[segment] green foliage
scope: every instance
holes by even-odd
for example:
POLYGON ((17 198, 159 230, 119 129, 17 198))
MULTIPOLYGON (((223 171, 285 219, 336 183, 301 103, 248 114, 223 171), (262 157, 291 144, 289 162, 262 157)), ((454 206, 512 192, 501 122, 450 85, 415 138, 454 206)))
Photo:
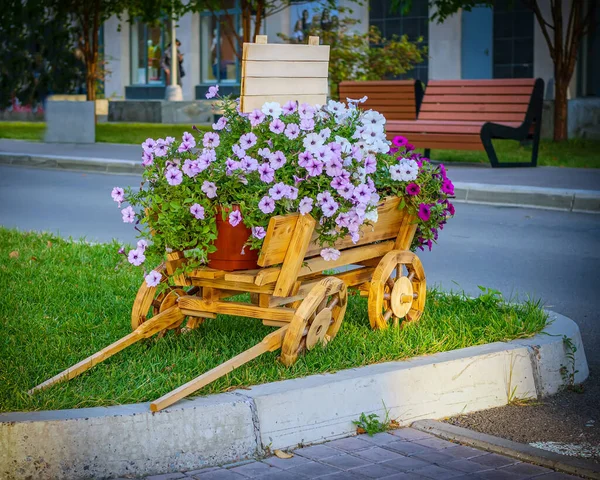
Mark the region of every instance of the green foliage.
MULTIPOLYGON (((460 9, 470 11, 475 7, 479 7, 483 6, 492 7, 494 3, 494 0, 428 0, 431 14, 431 19, 436 21, 439 23, 443 23, 445 19, 454 14, 460 9)), ((392 0, 390 6, 390 11, 399 11, 405 13, 410 11, 412 7, 413 1, 428 1, 426 0, 392 0)))
POLYGON ((389 420, 386 418, 387 421, 380 421, 378 415, 373 413, 368 415, 367 416, 364 412, 360 415, 359 419, 352 422, 358 429, 363 431, 370 436, 372 436, 377 433, 385 432, 390 429, 389 420))
POLYGON ((575 384, 575 375, 579 372, 575 368, 575 353, 577 352, 577 348, 573 340, 565 335, 563 335, 563 344, 568 365, 561 365, 560 372, 564 383, 569 390, 579 393, 583 393, 583 386, 575 384))
MULTIPOLYGON (((422 38, 413 43, 409 41, 406 35, 399 37, 395 35, 387 39, 382 37, 381 33, 377 28, 372 26, 367 33, 356 33, 359 21, 348 17, 344 17, 327 30, 321 28, 320 24, 313 25, 308 35, 320 37, 322 44, 330 46, 329 74, 329 82, 331 97, 338 99, 338 84, 343 81, 355 80, 359 81, 392 78, 408 72, 425 59, 427 52, 427 48, 421 45, 422 38)), ((294 43, 294 39, 280 33, 279 36, 288 42, 294 43)))

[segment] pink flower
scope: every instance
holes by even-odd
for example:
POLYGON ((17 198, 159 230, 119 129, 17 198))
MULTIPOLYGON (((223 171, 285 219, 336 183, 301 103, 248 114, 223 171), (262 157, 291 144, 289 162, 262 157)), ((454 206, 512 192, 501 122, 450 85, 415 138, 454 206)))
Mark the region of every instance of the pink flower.
POLYGON ((119 187, 114 187, 111 192, 111 196, 114 201, 119 203, 119 207, 123 201, 124 203, 124 192, 123 188, 119 187))
POLYGON ((140 251, 144 252, 148 246, 148 242, 144 239, 140 239, 137 243, 137 246, 140 251))
POLYGON ((269 125, 269 127, 270 131, 276 134, 281 134, 287 126, 278 118, 275 118, 269 125))
POLYGON ((340 251, 333 248, 325 248, 321 250, 320 254, 323 259, 327 261, 333 261, 337 260, 340 256, 340 251))
POLYGON ((165 172, 165 176, 169 185, 174 186, 178 185, 182 183, 183 177, 182 171, 176 167, 170 166, 172 167, 167 168, 165 172))
POLYGON ((219 118, 216 123, 212 124, 212 126, 213 130, 215 130, 219 131, 224 129, 227 124, 227 118, 223 116, 219 118))
POLYGON ((286 126, 284 133, 289 140, 293 140, 297 138, 299 136, 300 130, 297 124, 293 123, 291 123, 286 126))
POLYGON ((418 216, 421 220, 425 222, 429 220, 431 215, 431 205, 421 203, 419 206, 418 216))
POLYGON ((219 89, 218 85, 214 85, 209 87, 208 91, 205 96, 206 96, 207 99, 215 98, 213 97, 217 96, 219 89))
POLYGON ((242 220, 242 215, 240 211, 238 210, 234 210, 229 216, 228 220, 230 225, 234 227, 236 227, 242 220))
POLYGON ((275 170, 271 168, 270 164, 265 162, 258 167, 258 172, 260 176, 261 181, 268 183, 272 182, 274 180, 274 176, 275 170))
POLYGON ((254 133, 250 132, 249 133, 243 134, 240 138, 239 142, 241 147, 245 150, 247 150, 255 145, 257 141, 257 137, 254 133))
POLYGON ((396 136, 392 141, 393 145, 398 146, 396 147, 401 147, 405 146, 408 142, 407 138, 406 138, 402 136, 396 136))
POLYGON ((144 151, 142 157, 142 165, 146 167, 153 164, 154 155, 151 153, 144 151))
POLYGON ((218 147, 220 143, 220 139, 218 134, 215 132, 206 132, 203 138, 203 143, 204 147, 209 148, 214 148, 218 147))
POLYGON ((162 274, 154 270, 153 270, 149 272, 149 274, 145 276, 145 280, 148 287, 155 287, 159 284, 162 277, 162 274))
POLYGON ((295 101, 290 100, 284 104, 282 108, 283 112, 283 115, 289 115, 295 112, 297 108, 297 105, 295 101))
POLYGON ((255 238, 260 239, 264 238, 266 236, 266 232, 264 228, 260 226, 256 227, 252 227, 252 234, 255 238))
POLYGON ((454 186, 452 182, 448 179, 445 179, 442 184, 441 188, 441 192, 442 192, 448 195, 454 195, 454 186))
POLYGON ((264 196, 261 200, 258 205, 260 210, 265 214, 271 213, 274 211, 275 207, 275 202, 272 198, 268 196, 264 196))
POLYGON ((142 143, 142 147, 144 151, 144 152, 151 153, 152 153, 156 144, 156 142, 151 138, 147 138, 145 142, 142 143))
POLYGON ((446 210, 449 214, 450 216, 454 216, 455 212, 455 208, 453 204, 449 202, 447 202, 447 205, 446 210))
POLYGON ((418 184, 414 183, 409 183, 406 188, 406 192, 408 195, 415 196, 419 194, 420 192, 420 187, 418 184))
POLYGON ((138 249, 134 249, 136 250, 131 250, 128 254, 128 261, 135 266, 139 266, 145 261, 145 257, 144 252, 138 249))
POLYGON ((280 168, 285 164, 287 159, 282 151, 279 150, 271 154, 269 158, 269 162, 271 166, 274 170, 278 170, 280 168))
POLYGON ((207 196, 209 198, 215 198, 217 194, 217 188, 215 184, 215 183, 207 181, 203 182, 201 189, 207 196))
POLYGON ((258 109, 254 109, 248 116, 248 118, 252 127, 255 127, 262 123, 266 117, 264 113, 260 110, 258 109))
POLYGON ((124 224, 125 223, 134 223, 135 219, 135 212, 131 206, 128 206, 121 211, 124 224))
POLYGON ((204 207, 203 207, 197 203, 194 203, 190 208, 190 212, 195 218, 199 220, 203 220, 205 217, 205 211, 204 207))

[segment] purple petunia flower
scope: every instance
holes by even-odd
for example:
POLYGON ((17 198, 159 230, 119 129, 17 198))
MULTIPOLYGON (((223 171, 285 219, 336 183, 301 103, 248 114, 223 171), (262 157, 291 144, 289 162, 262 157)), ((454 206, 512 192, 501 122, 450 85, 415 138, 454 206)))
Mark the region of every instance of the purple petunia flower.
POLYGON ((275 170, 271 167, 269 163, 265 162, 259 166, 257 170, 260 176, 261 181, 265 182, 266 183, 270 183, 274 180, 274 176, 275 170))
POLYGON ((266 236, 266 232, 264 228, 260 226, 256 226, 258 227, 252 227, 252 234, 255 238, 260 239, 264 238, 266 236))
POLYGON ((370 174, 375 173, 377 166, 376 158, 372 155, 367 155, 364 160, 364 166, 366 175, 370 174))
POLYGON ((198 174, 199 170, 197 161, 191 161, 193 160, 186 159, 182 168, 183 173, 189 177, 191 178, 198 174))
POLYGON ((255 145, 257 141, 257 137, 254 133, 250 132, 249 133, 243 134, 240 138, 239 142, 242 149, 247 150, 255 145))
POLYGON ((290 100, 284 104, 282 108, 283 114, 284 115, 289 115, 295 112, 297 108, 297 103, 294 101, 290 100))
POLYGON ((166 145, 170 146, 171 144, 175 142, 175 138, 170 136, 167 136, 165 139, 165 141, 166 145))
POLYGON ((226 117, 223 116, 219 118, 216 123, 213 123, 212 126, 213 130, 217 130, 218 131, 223 130, 226 126, 228 121, 226 117))
POLYGON ((340 256, 340 251, 333 248, 325 248, 321 250, 320 254, 323 259, 327 261, 333 261, 337 260, 340 256))
POLYGON ((269 127, 270 131, 276 134, 282 134, 286 127, 285 123, 278 118, 275 118, 269 125, 269 127))
POLYGON ((271 154, 271 153, 270 149, 265 147, 266 148, 260 148, 258 151, 258 155, 264 158, 268 158, 271 154))
POLYGON ((152 153, 156 144, 156 142, 151 138, 147 138, 145 142, 142 143, 143 152, 152 153))
POLYGON ((274 170, 278 170, 280 168, 285 164, 287 160, 283 152, 279 150, 270 155, 269 160, 269 162, 271 166, 274 170))
POLYGON ((158 139, 155 146, 154 151, 154 155, 158 157, 163 157, 167 155, 169 147, 165 140, 161 139, 158 139))
POLYGON ((258 109, 254 109, 248 116, 248 118, 252 127, 255 127, 262 123, 266 117, 264 113, 260 110, 258 109))
POLYGON ((308 164, 309 161, 313 160, 313 157, 311 153, 307 151, 303 151, 305 152, 301 152, 298 156, 298 165, 305 168, 308 164))
POLYGON ((190 133, 185 131, 182 137, 182 141, 191 145, 191 149, 192 148, 196 146, 196 142, 194 136, 190 133))
POLYGON ((265 214, 268 214, 273 212, 275 208, 275 202, 272 198, 268 196, 264 196, 261 200, 258 205, 259 209, 265 214))
POLYGON ((325 191, 320 193, 317 195, 317 200, 321 206, 325 203, 329 201, 333 201, 333 197, 329 191, 325 191))
POLYGON ((165 176, 169 185, 174 186, 181 184, 183 179, 183 175, 181 170, 179 168, 171 166, 171 167, 167 168, 165 172, 165 176))
POLYGON ((131 250, 128 254, 128 261, 135 266, 139 266, 145 261, 145 257, 144 252, 138 249, 134 249, 136 250, 131 250))
POLYGON ((353 193, 353 197, 358 203, 363 204, 367 204, 371 197, 371 193, 370 189, 367 185, 363 183, 356 186, 353 193))
POLYGON ((315 112, 315 108, 312 106, 306 103, 302 103, 298 108, 298 112, 301 119, 312 119, 314 116, 315 112))
POLYGON ((122 202, 124 202, 124 192, 123 188, 119 187, 114 187, 111 192, 111 196, 114 201, 119 203, 119 208, 122 202))
POLYGON ((192 147, 195 146, 188 142, 182 142, 178 148, 177 152, 182 153, 191 150, 192 147))
POLYGON ((125 223, 134 223, 135 219, 135 212, 131 206, 128 206, 121 211, 124 224, 125 223))
POLYGON ((286 126, 284 133, 289 140, 293 140, 297 138, 298 137, 300 133, 300 129, 298 125, 294 123, 291 123, 286 126))
POLYGON ((163 275, 155 270, 151 270, 145 277, 145 280, 148 287, 155 287, 160 283, 162 276, 163 275))
POLYGON ((217 194, 217 188, 215 184, 215 183, 207 181, 203 182, 201 189, 207 196, 209 198, 215 198, 217 194))
POLYGON ((326 163, 326 172, 328 176, 332 177, 336 177, 341 174, 343 170, 343 166, 341 162, 337 159, 334 159, 326 163))
POLYGON ((203 207, 197 203, 194 203, 190 208, 190 212, 195 218, 199 220, 203 220, 205 217, 205 211, 204 207, 203 207))
POLYGON ((393 145, 394 145, 397 147, 401 147, 405 146, 408 142, 407 138, 406 138, 402 136, 395 136, 392 141, 393 145))
POLYGON ((142 155, 142 165, 145 167, 152 165, 153 163, 154 156, 153 153, 151 153, 144 151, 142 155))
POLYGON ((302 118, 301 121, 300 125, 300 129, 306 131, 311 131, 315 128, 315 123, 313 119, 311 118, 302 118))
POLYGON ((321 207, 322 212, 325 217, 330 217, 334 215, 337 211, 339 207, 339 204, 332 199, 330 199, 322 204, 321 207))
POLYGON ((235 155, 240 159, 245 157, 246 153, 245 149, 241 148, 238 144, 235 144, 232 146, 232 150, 235 155))
POLYGON ((418 184, 414 183, 409 183, 406 188, 406 192, 408 195, 415 196, 419 194, 420 192, 420 187, 418 184))
POLYGON ((233 172, 241 168, 241 166, 240 162, 232 160, 231 158, 228 158, 225 163, 226 167, 226 175, 230 176, 234 173, 233 172))
POLYGON ((318 160, 314 158, 313 158, 307 162, 305 167, 304 167, 307 171, 309 176, 313 177, 321 174, 323 170, 323 163, 318 160))
POLYGON ((289 189, 290 187, 286 185, 282 182, 279 182, 269 189, 269 194, 271 198, 275 200, 279 200, 285 196, 289 193, 289 189))
POLYGON ((257 160, 252 157, 247 155, 241 160, 240 165, 244 172, 249 173, 257 170, 259 165, 257 160))
POLYGON ((144 252, 148 246, 148 242, 144 239, 140 239, 137 243, 137 248, 143 252, 144 252))
POLYGON ((218 85, 214 85, 209 87, 208 91, 205 96, 208 99, 215 98, 213 97, 217 96, 219 90, 219 86, 218 85))
POLYGON ((230 225, 234 227, 236 227, 242 220, 242 215, 240 211, 238 210, 234 210, 229 216, 228 220, 230 225))
POLYGON ((419 205, 418 217, 423 221, 425 221, 425 222, 429 220, 431 215, 431 206, 423 203, 419 205))
POLYGON ((220 143, 220 139, 219 135, 215 132, 206 132, 203 138, 203 143, 204 147, 209 148, 214 148, 218 147, 220 143))
POLYGON ((309 213, 312 211, 313 207, 314 200, 309 197, 305 197, 300 201, 298 210, 300 214, 304 215, 309 213))

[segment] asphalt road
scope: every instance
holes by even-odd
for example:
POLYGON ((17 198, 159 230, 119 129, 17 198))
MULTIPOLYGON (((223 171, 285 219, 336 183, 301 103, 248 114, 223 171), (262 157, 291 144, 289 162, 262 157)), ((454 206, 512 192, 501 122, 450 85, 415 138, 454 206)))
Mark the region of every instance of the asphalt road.
MULTIPOLYGON (((446 290, 460 290, 472 295, 479 294, 478 285, 500 290, 506 298, 516 300, 532 297, 540 300, 550 308, 575 320, 581 328, 589 364, 600 367, 600 241, 600 215, 464 204, 458 204, 455 218, 446 226, 432 252, 421 252, 429 286, 437 285, 446 290)), ((138 185, 139 176, 116 176, 0 166, 0 225, 27 230, 44 230, 54 232, 66 237, 85 238, 90 241, 107 241, 116 238, 124 242, 134 242, 135 233, 129 224, 122 223, 118 208, 109 195, 113 186, 138 185)))

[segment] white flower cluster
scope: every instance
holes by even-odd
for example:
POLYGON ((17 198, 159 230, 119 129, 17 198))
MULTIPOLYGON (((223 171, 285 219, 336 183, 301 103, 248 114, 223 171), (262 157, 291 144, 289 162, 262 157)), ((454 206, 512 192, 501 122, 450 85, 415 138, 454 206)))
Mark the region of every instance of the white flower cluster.
POLYGON ((396 181, 403 181, 407 182, 416 180, 419 170, 418 164, 413 160, 411 159, 401 158, 398 164, 394 165, 389 168, 391 178, 396 181))

